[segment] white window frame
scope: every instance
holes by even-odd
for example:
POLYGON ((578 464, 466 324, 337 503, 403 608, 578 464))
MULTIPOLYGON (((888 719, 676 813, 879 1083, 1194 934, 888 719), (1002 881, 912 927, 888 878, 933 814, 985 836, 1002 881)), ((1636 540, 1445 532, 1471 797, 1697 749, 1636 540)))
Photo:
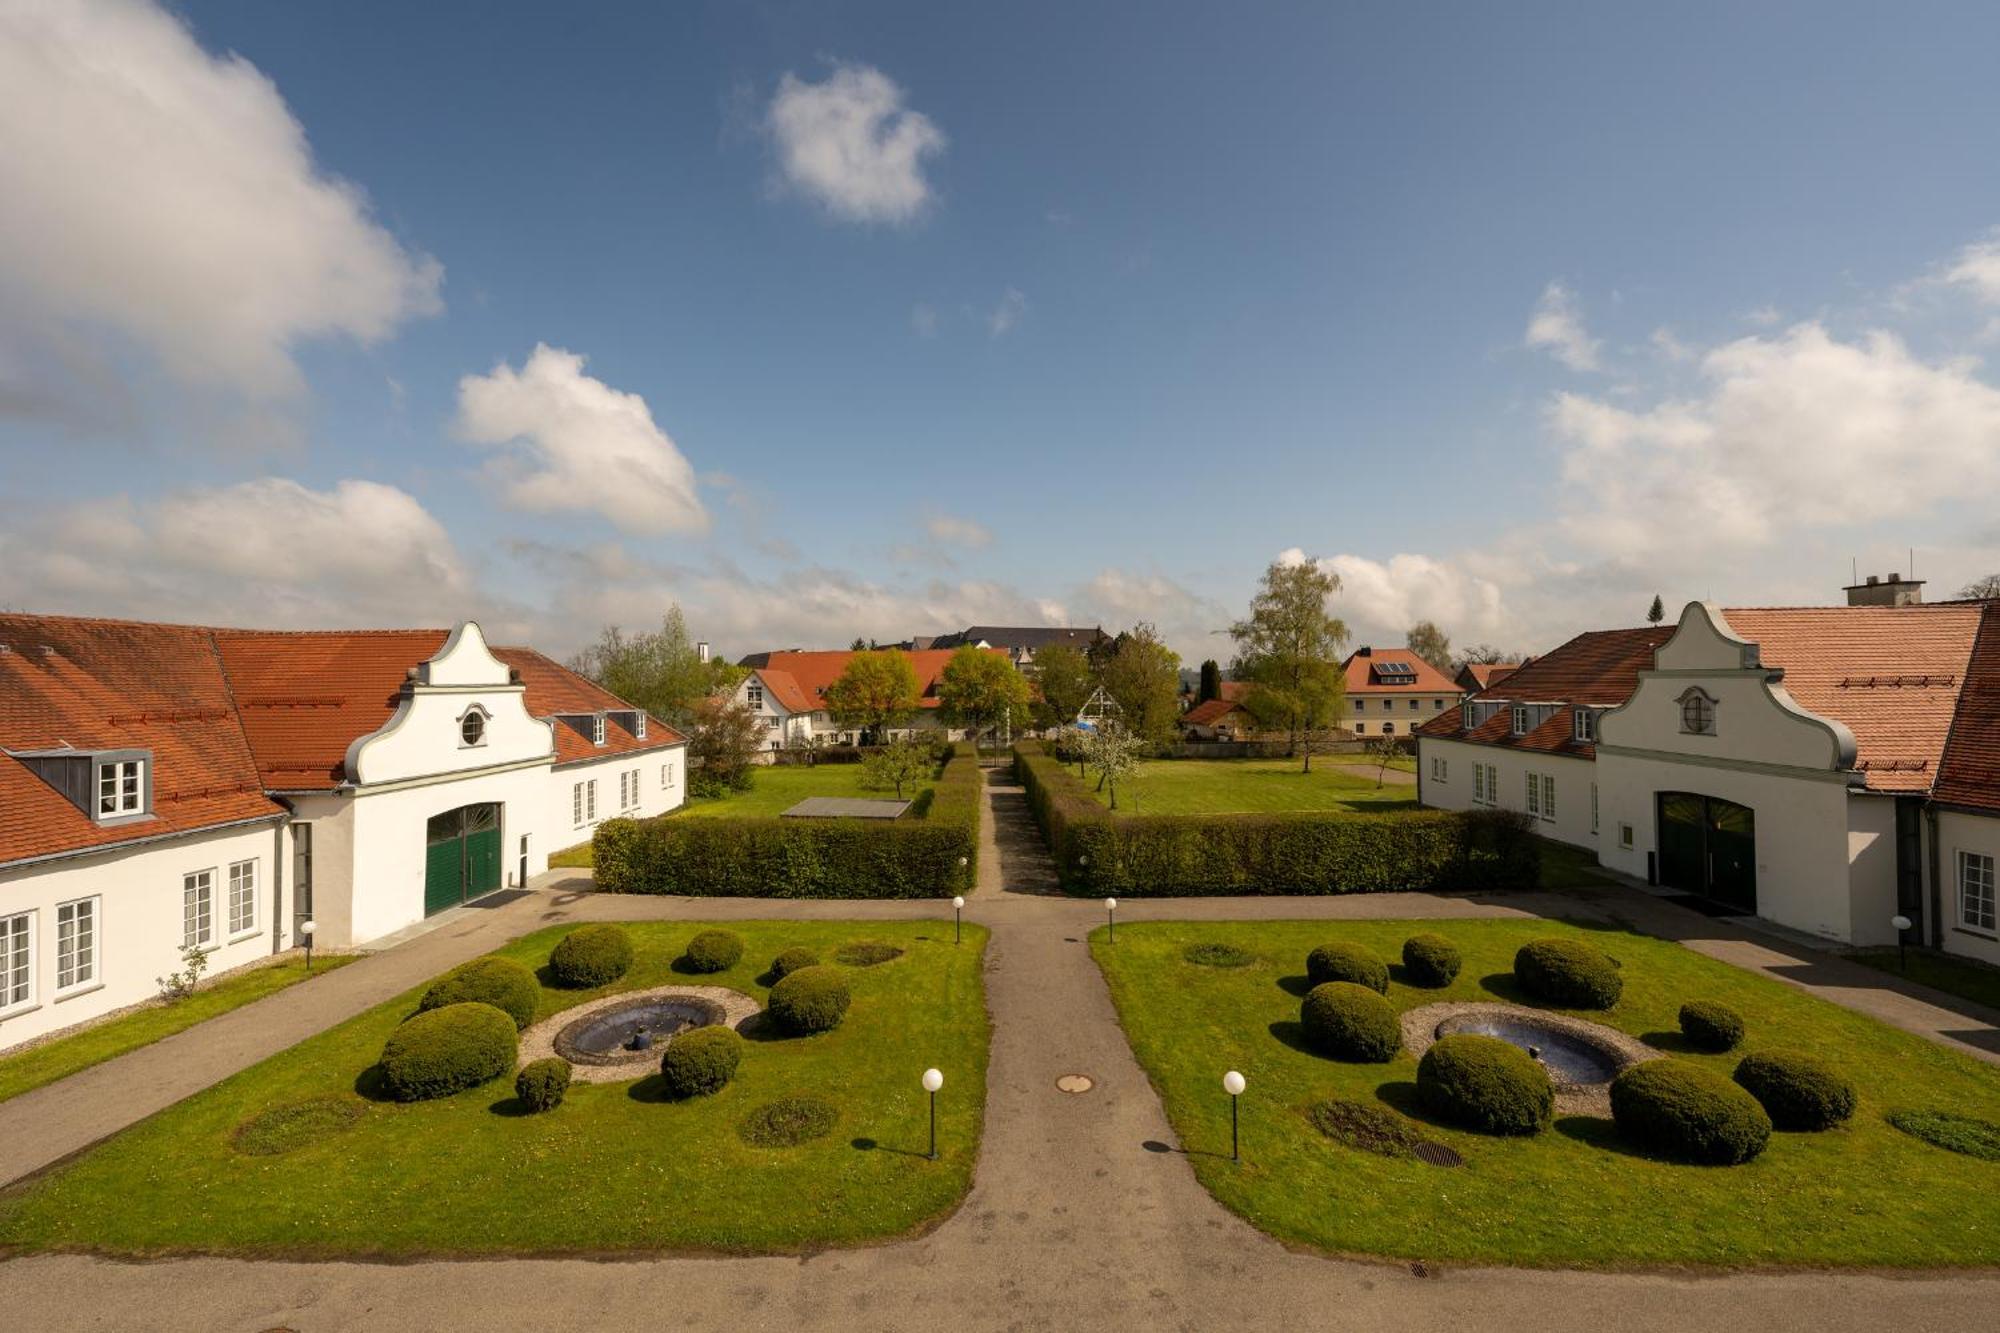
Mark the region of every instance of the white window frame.
POLYGON ((102 820, 145 813, 144 759, 102 760, 95 765, 96 785, 95 818, 102 820), (107 778, 111 794, 106 794, 107 778), (106 805, 107 798, 111 802, 110 809, 106 805))
POLYGON ((746 685, 745 697, 747 705, 755 710, 761 710, 765 702, 764 689, 761 682, 753 680, 746 685))
POLYGON ((1578 707, 1574 713, 1574 725, 1573 738, 1576 742, 1594 744, 1597 738, 1596 723, 1596 711, 1588 708, 1578 707))
POLYGON ((56 908, 56 993, 58 997, 100 987, 102 942, 101 919, 101 894, 59 903, 56 908))
POLYGON ((1632 850, 1635 845, 1635 833, 1633 824, 1621 822, 1619 826, 1619 844, 1622 849, 1632 850))
POLYGON ((1958 875, 1960 912, 1959 925, 1964 930, 1994 932, 2000 917, 2000 903, 1996 903, 1996 873, 1995 858, 1990 855, 1961 849, 1958 853, 1958 875))
POLYGON ((1475 717, 1477 711, 1473 703, 1467 702, 1461 705, 1461 724, 1462 728, 1469 731, 1477 725, 1475 717))
POLYGON ((594 745, 601 746, 606 743, 607 732, 605 716, 600 713, 593 716, 593 726, 592 737, 594 745))
POLYGON ((1447 782, 1448 764, 1445 758, 1438 756, 1432 756, 1431 773, 1432 780, 1442 785, 1447 782))
POLYGON ((1420 711, 1421 705, 1421 701, 1415 697, 1408 700, 1408 706, 1410 711, 1420 711))
POLYGON ((1540 802, 1541 776, 1531 771, 1525 774, 1526 788, 1526 813, 1540 817, 1541 813, 1540 802))
POLYGON ((597 806, 597 780, 593 778, 587 780, 585 784, 586 810, 586 823, 594 823, 597 818, 596 812, 597 806))
POLYGON ((183 947, 207 947, 214 943, 214 891, 216 867, 183 873, 183 947))
POLYGON ((230 863, 227 869, 228 896, 227 901, 227 938, 232 942, 257 932, 258 859, 252 858, 230 863))
POLYGON ((36 912, 31 909, 0 917, 0 1015, 36 1008, 36 912))
POLYGON ((647 715, 642 711, 637 714, 634 734, 636 739, 643 740, 647 738, 647 715))
POLYGON ((1510 717, 1510 733, 1516 736, 1525 735, 1529 729, 1529 709, 1524 705, 1512 705, 1510 717))
POLYGON ((572 793, 572 806, 573 828, 581 828, 585 826, 584 809, 584 784, 580 781, 573 784, 572 793))
POLYGON ((1544 821, 1553 822, 1556 818, 1556 795, 1555 778, 1553 774, 1543 774, 1541 778, 1542 788, 1541 817, 1544 821))
POLYGON ((1365 710, 1366 699, 1357 697, 1354 701, 1354 712, 1357 714, 1365 710))
POLYGON ((459 748, 480 748, 485 746, 487 739, 487 725, 490 720, 489 716, 483 708, 478 705, 473 705, 460 715, 458 720, 459 736, 459 748), (477 719, 477 734, 471 737, 466 736, 467 726, 477 719))

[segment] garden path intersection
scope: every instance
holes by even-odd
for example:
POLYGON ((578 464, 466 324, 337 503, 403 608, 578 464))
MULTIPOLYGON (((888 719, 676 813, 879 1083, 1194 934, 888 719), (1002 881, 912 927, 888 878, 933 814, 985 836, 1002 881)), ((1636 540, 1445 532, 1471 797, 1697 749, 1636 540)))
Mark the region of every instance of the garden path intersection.
MULTIPOLYGON (((986 978, 993 1031, 984 1141, 974 1185, 962 1208, 925 1235, 868 1248, 766 1258, 674 1257, 613 1262, 567 1259, 380 1264, 188 1259, 132 1264, 64 1254, 0 1262, 0 1304, 10 1328, 261 1329, 607 1327, 1046 1329, 1268 1327, 1399 1329, 1478 1327, 1925 1329, 1986 1327, 2000 1303, 2000 1274, 1886 1275, 1797 1271, 1719 1276, 1454 1268, 1417 1276, 1408 1266, 1334 1259, 1287 1249, 1227 1212, 1202 1189, 1178 1152, 1161 1106, 1130 1051, 1084 939, 1104 919, 1101 905, 1054 896, 1053 871, 1019 792, 994 778, 982 835, 981 884, 966 913, 991 929, 986 978), (1096 1081, 1088 1094, 1063 1094, 1055 1081, 1076 1072, 1096 1081)), ((937 916, 937 904, 609 898, 580 893, 559 872, 545 888, 57 1084, 0 1105, 0 1179, 14 1179, 508 938, 553 922, 618 919, 905 918, 937 916), (151 1088, 158 1105, 131 1100, 133 1088, 151 1088)), ((1325 899, 1176 900, 1121 905, 1121 920, 1475 917, 1602 912, 1802 985, 1993 1061, 2000 1052, 1994 1029, 1837 966, 1803 958, 1634 894, 1612 890, 1594 901, 1526 895, 1484 901, 1407 894, 1325 899)), ((1245 1157, 1255 1156, 1254 1087, 1245 1106, 1245 1157)))

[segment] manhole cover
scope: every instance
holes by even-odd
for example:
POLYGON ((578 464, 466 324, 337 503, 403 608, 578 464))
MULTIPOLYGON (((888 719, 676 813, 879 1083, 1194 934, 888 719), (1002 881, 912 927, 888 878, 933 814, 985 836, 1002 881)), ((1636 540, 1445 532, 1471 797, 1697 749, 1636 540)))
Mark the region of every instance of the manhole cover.
POLYGON ((1412 1151, 1419 1160, 1436 1167, 1457 1167, 1463 1165, 1463 1158, 1453 1149, 1441 1143, 1425 1141, 1416 1145, 1412 1151))
POLYGON ((1094 1085, 1093 1081, 1090 1077, 1079 1074, 1071 1074, 1060 1077, 1056 1082, 1057 1088, 1065 1093, 1078 1094, 1090 1091, 1094 1085))

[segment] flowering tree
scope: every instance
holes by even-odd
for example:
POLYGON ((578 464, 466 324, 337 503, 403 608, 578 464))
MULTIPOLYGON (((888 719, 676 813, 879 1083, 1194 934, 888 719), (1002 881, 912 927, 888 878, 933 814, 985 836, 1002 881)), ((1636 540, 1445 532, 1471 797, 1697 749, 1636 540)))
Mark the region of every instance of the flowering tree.
POLYGON ((1087 733, 1084 747, 1086 765, 1099 775, 1098 790, 1108 790, 1111 810, 1118 809, 1117 793, 1119 780, 1130 780, 1137 771, 1144 741, 1121 725, 1111 724, 1098 727, 1087 733))

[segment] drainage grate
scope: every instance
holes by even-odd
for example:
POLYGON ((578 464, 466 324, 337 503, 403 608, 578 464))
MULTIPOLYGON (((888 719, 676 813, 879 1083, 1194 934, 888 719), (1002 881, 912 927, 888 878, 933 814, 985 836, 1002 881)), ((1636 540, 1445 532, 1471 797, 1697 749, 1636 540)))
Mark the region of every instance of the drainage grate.
POLYGON ((1095 1085, 1090 1077, 1079 1074, 1067 1074, 1056 1080, 1056 1087, 1065 1093, 1078 1094, 1090 1091, 1095 1085))
POLYGON ((1445 1144, 1429 1141, 1425 1141, 1417 1144, 1412 1151, 1418 1159, 1432 1166, 1449 1168, 1463 1165, 1463 1157, 1454 1150, 1445 1144))

